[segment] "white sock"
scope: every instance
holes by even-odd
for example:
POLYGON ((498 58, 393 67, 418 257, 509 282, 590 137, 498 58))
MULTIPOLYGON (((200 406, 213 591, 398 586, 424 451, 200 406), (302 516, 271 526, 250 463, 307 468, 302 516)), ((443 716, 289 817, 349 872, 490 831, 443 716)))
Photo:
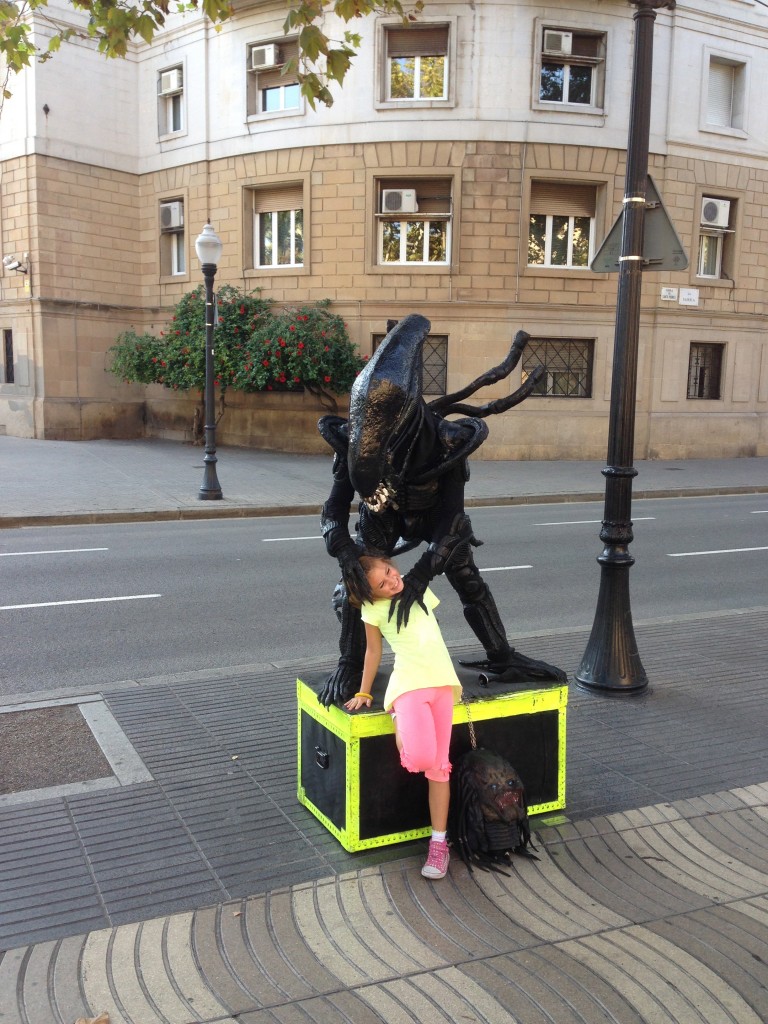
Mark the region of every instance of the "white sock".
POLYGON ((431 838, 436 841, 441 842, 445 842, 447 833, 445 831, 441 832, 435 831, 433 828, 431 838))

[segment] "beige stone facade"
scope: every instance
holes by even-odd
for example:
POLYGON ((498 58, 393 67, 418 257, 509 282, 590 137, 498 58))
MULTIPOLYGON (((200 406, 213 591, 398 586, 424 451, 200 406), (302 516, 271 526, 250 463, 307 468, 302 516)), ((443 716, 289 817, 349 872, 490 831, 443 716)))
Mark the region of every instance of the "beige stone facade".
MULTIPOLYGON (((29 253, 29 274, 3 274, 0 329, 13 332, 14 381, 0 384, 0 433, 64 439, 150 435, 187 438, 195 402, 160 387, 125 386, 107 372, 109 346, 123 329, 161 331, 175 302, 200 281, 193 239, 209 217, 225 246, 216 281, 254 289, 281 304, 329 298, 364 354, 389 320, 416 311, 431 319, 433 334, 447 337, 447 389, 453 391, 502 359, 520 327, 537 339, 583 339, 591 343, 591 389, 588 397, 530 397, 520 408, 494 419, 480 457, 506 459, 604 458, 608 428, 617 276, 576 269, 527 265, 533 191, 548 183, 585 185, 595 190, 594 237, 604 238, 622 206, 625 148, 602 143, 598 127, 572 136, 558 124, 533 134, 511 122, 506 141, 477 121, 469 139, 466 126, 447 116, 440 126, 447 138, 402 138, 399 123, 370 140, 364 125, 327 132, 328 142, 301 131, 277 133, 281 145, 260 143, 246 153, 220 139, 189 160, 183 151, 136 161, 104 157, 103 165, 43 150, 2 160, 1 223, 3 253, 29 253), (377 247, 379 193, 387 182, 437 180, 450 190, 451 251, 448 265, 383 265, 377 247), (252 203, 255 190, 295 186, 304 198, 304 259, 302 267, 254 268, 252 203), (184 210, 185 272, 165 274, 160 253, 158 204, 181 200, 184 210)), ((687 270, 645 273, 641 311, 635 455, 639 458, 742 456, 768 453, 768 343, 765 302, 768 271, 768 168, 762 151, 696 150, 668 138, 651 152, 651 173, 691 261, 687 270), (735 212, 723 244, 729 246, 727 273, 718 279, 697 276, 702 197, 726 196, 735 212), (718 398, 688 398, 691 345, 724 346, 718 398), (687 289, 696 292, 696 306, 680 302, 687 289)), ((218 433, 220 443, 304 451, 324 450, 313 425, 324 410, 310 395, 229 395, 218 433)), ((566 23, 605 6, 625 33, 631 25, 630 12, 615 4, 571 3, 559 20, 566 23)), ((488 399, 508 394, 521 383, 520 367, 511 379, 484 392, 488 399)), ((662 48, 671 28, 668 15, 656 27, 662 48)), ((446 5, 448 14, 469 5, 446 5)))

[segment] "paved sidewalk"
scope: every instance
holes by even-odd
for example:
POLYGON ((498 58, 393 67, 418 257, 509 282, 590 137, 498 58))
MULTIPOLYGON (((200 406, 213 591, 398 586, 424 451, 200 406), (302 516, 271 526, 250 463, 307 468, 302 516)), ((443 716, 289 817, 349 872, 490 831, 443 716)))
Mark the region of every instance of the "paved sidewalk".
MULTIPOLYGON (((203 475, 203 448, 156 440, 63 442, 33 440, 0 436, 0 527, 62 522, 257 515, 313 512, 319 510, 329 493, 332 455, 301 456, 234 448, 219 449, 217 470, 224 497, 219 501, 199 501, 198 494, 203 475)), ((474 504, 601 499, 604 494, 603 461, 529 462, 491 461, 472 458, 466 503, 474 504)), ((634 496, 673 496, 702 493, 746 493, 768 490, 768 457, 718 460, 637 461, 638 474, 633 487, 634 496)))
MULTIPOLYGON (((430 884, 419 875, 424 842, 348 855, 296 798, 294 677, 330 669, 320 661, 251 673, 215 672, 126 682, 92 697, 135 751, 145 778, 41 799, 0 802, 0 951, 0 1024, 67 1024, 107 1011, 111 1024, 350 1024, 415 1022, 513 1024, 765 1024, 768 1006, 768 607, 693 616, 635 629, 652 690, 637 698, 603 699, 572 688, 569 697, 567 811, 534 821, 539 861, 520 861, 509 876, 469 871, 456 859, 444 881, 430 884)), ((0 525, 133 515, 259 514, 320 507, 328 489, 329 459, 224 449, 218 454, 224 502, 197 502, 202 450, 160 442, 37 442, 0 436, 0 525)), ((599 463, 493 463, 472 461, 471 501, 567 500, 603 494, 599 463)), ((768 458, 639 464, 634 494, 768 492, 768 458)), ((554 631, 520 641, 524 653, 567 666, 577 664, 586 642, 584 631, 554 631)))

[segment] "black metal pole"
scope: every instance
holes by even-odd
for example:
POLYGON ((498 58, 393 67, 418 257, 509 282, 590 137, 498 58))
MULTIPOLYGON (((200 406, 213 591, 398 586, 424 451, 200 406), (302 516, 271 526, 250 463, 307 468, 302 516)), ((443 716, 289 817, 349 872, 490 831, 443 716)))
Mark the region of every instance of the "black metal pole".
POLYGON ((627 162, 610 407, 607 466, 602 472, 606 479, 604 515, 600 537, 605 547, 597 559, 601 567, 600 589, 591 635, 575 678, 578 686, 605 695, 638 693, 646 689, 649 683, 637 648, 630 605, 629 570, 635 561, 628 551, 633 538, 631 515, 632 481, 638 471, 633 467, 637 365, 642 277, 643 234, 648 168, 652 79, 653 31, 657 7, 674 8, 674 0, 630 0, 637 8, 634 17, 636 29, 628 140, 627 162))
POLYGON ((204 478, 198 494, 199 500, 217 500, 223 497, 216 471, 216 424, 214 370, 214 299, 213 286, 217 268, 216 264, 206 263, 201 266, 205 284, 206 333, 205 340, 205 418, 204 435, 205 441, 204 478))

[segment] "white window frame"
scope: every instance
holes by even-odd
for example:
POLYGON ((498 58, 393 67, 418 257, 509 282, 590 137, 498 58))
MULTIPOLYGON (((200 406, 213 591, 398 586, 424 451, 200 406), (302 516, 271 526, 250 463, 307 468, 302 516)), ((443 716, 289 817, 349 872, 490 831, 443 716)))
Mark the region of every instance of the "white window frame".
POLYGON ((303 207, 295 207, 288 210, 262 211, 255 211, 253 228, 254 236, 254 268, 260 269, 281 270, 304 268, 304 214, 303 207), (291 259, 289 263, 277 263, 278 249, 276 241, 278 234, 278 214, 290 212, 290 251, 291 259), (272 226, 272 260, 269 264, 260 262, 261 236, 261 217, 271 216, 272 226), (296 226, 295 222, 297 211, 302 213, 302 257, 301 262, 296 262, 296 226))
MULTIPOLYGON (((561 217, 567 215, 561 214, 545 214, 546 219, 545 234, 545 258, 543 263, 527 263, 529 268, 568 270, 588 270, 594 254, 595 236, 595 217, 586 218, 582 215, 568 215, 568 231, 567 254, 565 263, 551 263, 553 236, 553 220, 555 216, 561 217), (589 252, 586 265, 574 265, 572 261, 573 257, 574 223, 576 219, 589 219, 590 223, 589 252)), ((529 239, 530 237, 530 221, 529 223, 529 239)))
MULTIPOLYGON (((161 257, 161 277, 186 277, 188 273, 186 254, 186 235, 184 223, 180 227, 172 228, 161 228, 160 235, 161 257)), ((175 203, 181 203, 182 209, 186 210, 186 203, 182 197, 170 197, 160 199, 158 213, 165 206, 175 203)))
POLYGON ((415 55, 411 57, 387 57, 387 99, 393 103, 406 104, 422 101, 438 101, 447 99, 448 60, 447 55, 435 55, 444 57, 442 91, 439 96, 420 96, 421 76, 421 63, 423 56, 415 55), (391 72, 392 62, 402 59, 414 59, 414 95, 405 97, 393 97, 391 93, 392 77, 391 72))
POLYGON ((743 55, 705 48, 702 64, 702 72, 700 130, 710 133, 720 134, 733 138, 748 138, 747 123, 750 70, 750 65, 743 55), (733 73, 730 124, 720 124, 710 119, 712 108, 710 101, 710 93, 713 64, 733 68, 733 73))
POLYGON ((551 110, 587 113, 603 113, 605 106, 605 71, 609 40, 608 33, 605 29, 578 27, 570 24, 566 26, 541 19, 535 19, 535 50, 533 96, 533 108, 539 110, 551 110), (602 55, 592 58, 574 54, 562 56, 563 60, 555 59, 557 55, 545 53, 543 44, 545 31, 568 32, 574 35, 593 36, 600 40, 602 55), (588 66, 592 68, 590 103, 575 102, 566 98, 571 66, 588 66), (564 68, 563 100, 541 99, 541 89, 543 64, 562 64, 564 68))
POLYGON ((281 114, 293 112, 300 112, 302 99, 298 82, 287 82, 277 86, 269 86, 259 90, 259 105, 260 113, 265 114, 281 114), (278 108, 274 110, 267 110, 265 103, 266 92, 275 92, 279 94, 280 98, 280 104, 278 108), (285 105, 286 91, 289 87, 297 89, 297 101, 295 105, 285 105))
POLYGON ((162 69, 157 73, 158 125, 158 132, 161 139, 178 137, 186 134, 186 101, 185 96, 186 70, 183 64, 176 64, 162 69), (176 91, 167 95, 162 95, 159 90, 162 75, 175 70, 181 71, 181 87, 176 91), (174 127, 174 113, 177 109, 178 113, 178 127, 174 127))
POLYGON ((381 266, 397 267, 430 267, 449 266, 451 254, 451 216, 435 216, 428 218, 413 216, 401 219, 390 217, 380 219, 378 225, 377 251, 378 261, 381 266), (429 260, 429 247, 430 227, 432 223, 440 223, 446 225, 445 248, 446 260, 429 260), (420 223, 424 225, 423 260, 407 260, 408 236, 408 225, 412 223, 420 223), (399 260, 385 260, 383 252, 385 223, 400 223, 399 260))
POLYGON ((713 195, 709 192, 704 192, 701 197, 696 199, 698 209, 705 199, 727 199, 730 203, 728 228, 713 227, 705 224, 699 224, 699 230, 696 275, 697 279, 710 282, 721 281, 732 281, 735 275, 735 266, 730 266, 735 260, 735 245, 731 244, 726 248, 727 235, 735 235, 735 228, 731 227, 737 222, 737 206, 738 200, 729 196, 721 196, 713 195), (716 249, 715 259, 716 265, 715 273, 710 274, 704 273, 705 257, 705 244, 704 239, 713 239, 716 249), (728 263, 723 266, 727 255, 728 263))
POLYGON ((454 175, 434 174, 436 175, 379 177, 373 181, 376 206, 376 265, 380 267, 401 268, 443 268, 451 265, 452 243, 452 227, 455 211, 453 199, 457 185, 454 175), (406 191, 412 190, 416 193, 419 210, 412 212, 382 213, 382 200, 384 192, 389 189, 406 191), (445 258, 440 260, 429 260, 430 233, 433 225, 444 225, 445 243, 445 258), (408 231, 411 224, 423 225, 422 259, 408 261, 408 231), (399 253, 397 260, 385 260, 384 237, 387 224, 399 224, 399 253), (434 203, 438 204, 438 209, 428 208, 434 203))

